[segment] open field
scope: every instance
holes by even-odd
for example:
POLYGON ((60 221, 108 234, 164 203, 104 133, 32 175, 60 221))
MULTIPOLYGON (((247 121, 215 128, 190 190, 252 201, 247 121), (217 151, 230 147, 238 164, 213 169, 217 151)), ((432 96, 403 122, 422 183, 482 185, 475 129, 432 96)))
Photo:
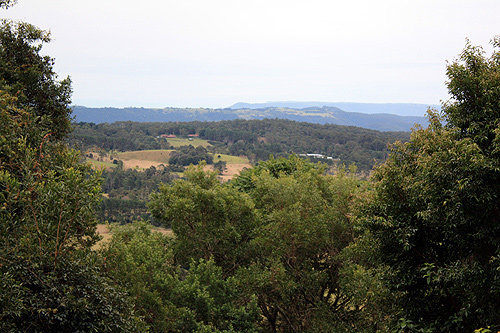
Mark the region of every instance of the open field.
MULTIPOLYGON (((113 158, 122 160, 124 169, 134 169, 143 170, 152 166, 156 167, 161 164, 168 165, 168 160, 172 150, 146 150, 142 151, 131 151, 114 154, 113 158)), ((248 158, 241 156, 234 156, 222 154, 214 154, 214 163, 221 161, 226 161, 226 170, 221 177, 224 181, 229 180, 239 173, 242 169, 251 167, 248 158)), ((104 161, 97 161, 93 159, 86 159, 98 168, 102 166, 108 167, 116 167, 116 166, 109 157, 99 157, 104 161)), ((174 138, 178 143, 184 140, 184 143, 188 142, 207 141, 199 139, 194 139, 193 141, 189 141, 186 139, 178 139, 174 138)), ((98 156, 97 152, 92 155, 98 156)), ((211 166, 207 166, 207 168, 211 168, 211 166)))
POLYGON ((215 163, 222 160, 223 161, 225 161, 228 165, 231 164, 249 164, 249 162, 248 158, 241 156, 235 156, 220 154, 215 154, 214 157, 214 163, 215 163))
POLYGON ((133 151, 118 153, 116 158, 123 161, 136 160, 143 160, 161 163, 168 164, 169 157, 172 150, 143 150, 141 151, 133 151))
POLYGON ((119 153, 117 154, 116 158, 123 161, 123 167, 126 169, 132 168, 145 169, 154 166, 156 167, 161 164, 168 165, 168 161, 170 154, 171 150, 145 150, 143 151, 134 151, 119 153))
POLYGON ((240 172, 246 168, 250 168, 252 166, 249 164, 228 164, 226 167, 226 171, 220 177, 224 180, 222 181, 227 181, 231 180, 234 176, 239 174, 240 172))
POLYGON ((89 162, 95 167, 93 168, 99 169, 103 167, 109 168, 113 168, 117 166, 110 161, 109 160, 104 162, 95 160, 93 159, 88 158, 85 160, 89 162))
POLYGON ((103 236, 103 239, 93 246, 94 251, 95 250, 98 249, 105 243, 110 240, 112 236, 106 224, 98 224, 97 227, 97 233, 102 236, 103 236))
POLYGON ((222 160, 226 162, 226 169, 224 173, 220 176, 225 182, 231 179, 241 171, 246 168, 250 168, 252 166, 249 162, 248 158, 240 156, 235 156, 220 154, 216 154, 214 157, 214 163, 222 160))
MULTIPOLYGON (((156 167, 161 164, 168 165, 168 161, 171 150, 146 150, 142 151, 134 151, 119 153, 115 153, 112 158, 122 160, 124 169, 139 169, 141 170, 146 169, 152 166, 156 167)), ((112 159, 108 156, 106 157, 97 157, 103 161, 98 161, 94 159, 87 158, 87 160, 98 168, 103 166, 108 168, 111 167, 116 167, 116 165, 112 163, 112 159)), ((90 152, 96 157, 100 155, 94 152, 90 152)))
POLYGON ((178 147, 186 145, 191 145, 195 147, 200 146, 200 145, 206 148, 206 147, 211 146, 207 141, 202 139, 196 138, 189 139, 183 138, 167 138, 168 143, 172 146, 177 148, 178 147))

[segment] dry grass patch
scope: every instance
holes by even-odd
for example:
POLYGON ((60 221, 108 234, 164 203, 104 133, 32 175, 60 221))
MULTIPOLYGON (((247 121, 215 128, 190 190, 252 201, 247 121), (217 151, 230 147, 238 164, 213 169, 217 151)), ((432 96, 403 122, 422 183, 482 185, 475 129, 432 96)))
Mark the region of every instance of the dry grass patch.
POLYGON ((142 171, 151 167, 152 166, 158 167, 161 164, 169 165, 167 164, 153 161, 143 160, 138 160, 132 159, 130 160, 123 161, 123 168, 126 169, 137 169, 140 171, 142 171))
POLYGON ((155 232, 159 232, 165 235, 167 235, 173 237, 174 237, 174 233, 172 229, 169 229, 161 227, 156 227, 152 229, 154 233, 155 232))
MULTIPOLYGON (((173 150, 145 150, 143 151, 132 151, 113 154, 113 159, 118 159, 122 161, 124 169, 137 169, 141 171, 152 166, 158 167, 161 164, 168 165, 170 154, 173 150)), ((224 181, 230 180, 242 170, 251 167, 248 158, 241 156, 234 156, 222 154, 214 154, 214 163, 221 161, 226 161, 226 170, 221 177, 224 181)), ((109 156, 105 157, 98 157, 98 153, 93 153, 94 156, 102 161, 87 158, 96 168, 103 167, 117 167, 112 162, 109 156)), ((206 140, 196 139, 191 140, 175 138, 168 141, 173 140, 180 146, 187 144, 197 145, 201 144, 206 146, 210 145, 206 140)), ((211 166, 206 167, 211 169, 211 166)))
POLYGON ((159 163, 168 164, 169 157, 172 150, 144 150, 142 151, 134 151, 119 153, 117 154, 117 158, 123 162, 133 160, 139 160, 155 162, 159 163))
MULTIPOLYGON (((247 168, 251 168, 252 167, 247 157, 241 156, 235 156, 220 154, 215 154, 214 159, 214 163, 221 161, 226 161, 226 169, 223 174, 219 176, 223 181, 227 181, 231 180, 234 176, 238 175, 241 171, 247 168)), ((207 168, 213 169, 213 165, 208 165, 207 168)))
POLYGON ((107 225, 103 224, 98 224, 97 227, 97 233, 103 237, 102 240, 95 244, 93 247, 94 250, 98 249, 111 239, 112 236, 109 229, 107 225))
POLYGON ((225 161, 228 165, 231 164, 250 164, 248 158, 244 156, 234 156, 222 154, 215 154, 214 157, 214 163, 218 162, 219 161, 225 161))
POLYGON ((224 173, 220 176, 223 180, 223 181, 227 181, 231 180, 234 176, 238 175, 241 171, 247 168, 251 168, 251 164, 247 163, 242 163, 244 164, 228 164, 224 173))
POLYGON ((168 165, 168 161, 172 150, 145 150, 143 151, 134 151, 118 153, 114 157, 122 161, 124 169, 139 169, 141 170, 146 169, 152 166, 158 167, 161 164, 168 165))

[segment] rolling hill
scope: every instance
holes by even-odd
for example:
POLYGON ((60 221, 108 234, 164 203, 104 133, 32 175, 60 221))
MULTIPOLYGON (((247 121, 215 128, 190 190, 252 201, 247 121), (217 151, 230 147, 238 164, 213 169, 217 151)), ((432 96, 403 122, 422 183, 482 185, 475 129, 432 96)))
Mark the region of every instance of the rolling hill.
MULTIPOLYGON (((153 122, 178 122, 201 121, 214 121, 244 119, 248 120, 255 119, 287 119, 302 122, 354 126, 383 131, 409 131, 417 123, 427 126, 427 121, 424 116, 425 110, 422 105, 418 105, 418 109, 422 111, 422 116, 405 116, 389 113, 369 113, 378 109, 372 108, 367 105, 356 106, 355 102, 349 107, 362 109, 368 112, 348 112, 334 106, 313 106, 301 108, 266 106, 257 109, 258 104, 246 105, 235 104, 231 108, 219 109, 197 108, 165 108, 161 109, 143 108, 89 108, 82 106, 74 106, 73 113, 76 122, 103 123, 112 123, 118 121, 153 122), (242 107, 233 108, 238 105, 242 107)), ((416 108, 414 104, 397 104, 398 112, 403 113, 404 106, 408 106, 407 113, 415 113, 416 108)), ((395 105, 386 107, 388 111, 395 111, 395 105)), ((379 110, 385 110, 383 105, 378 105, 379 110)), ((289 104, 293 106, 303 106, 300 104, 289 104)))
POLYGON ((437 109, 441 109, 439 105, 420 104, 412 103, 364 103, 342 102, 330 102, 308 101, 301 102, 289 101, 269 101, 271 102, 259 103, 248 103, 240 102, 228 107, 232 109, 256 109, 276 107, 297 109, 310 108, 314 107, 318 108, 325 107, 333 107, 338 108, 344 111, 371 114, 392 114, 400 116, 410 116, 423 117, 429 107, 437 109))

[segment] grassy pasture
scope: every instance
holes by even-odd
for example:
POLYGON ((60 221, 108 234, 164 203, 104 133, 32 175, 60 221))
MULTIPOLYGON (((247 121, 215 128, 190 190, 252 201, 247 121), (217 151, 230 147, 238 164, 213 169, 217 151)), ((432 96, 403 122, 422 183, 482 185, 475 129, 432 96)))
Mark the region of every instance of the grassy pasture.
POLYGON ((113 168, 118 166, 110 162, 106 162, 98 161, 93 159, 87 158, 86 161, 91 163, 94 167, 94 168, 99 169, 103 167, 109 168, 113 168))
POLYGON ((140 151, 133 151, 118 153, 116 157, 117 158, 122 161, 137 160, 151 161, 166 164, 168 164, 169 156, 172 150, 144 150, 140 151))
MULTIPOLYGON (((173 150, 144 150, 142 151, 133 151, 117 153, 113 153, 113 159, 118 159, 123 161, 123 169, 132 169, 143 170, 153 166, 157 166, 161 164, 168 165, 170 154, 173 150)), ((248 158, 239 156, 234 156, 222 154, 214 154, 214 163, 221 161, 226 161, 226 170, 221 177, 225 180, 228 180, 245 168, 251 167, 248 158)), ((210 146, 206 140, 194 139, 193 140, 173 138, 168 141, 173 145, 176 144, 179 146, 188 144, 210 146)), ((109 156, 104 158, 105 162, 98 161, 91 159, 86 159, 90 162, 97 168, 104 166, 108 168, 111 167, 116 167, 116 165, 111 163, 109 156)), ((178 175, 182 176, 182 172, 178 175)))
POLYGON ((226 169, 220 177, 225 181, 227 181, 231 179, 241 171, 246 168, 250 168, 251 166, 247 157, 235 156, 220 154, 215 154, 214 159, 214 163, 222 160, 226 162, 226 169))
POLYGON ((249 164, 249 162, 248 158, 239 156, 234 156, 222 154, 215 154, 214 157, 214 163, 221 161, 225 161, 228 165, 231 164, 249 164), (218 157, 219 155, 220 157, 220 158, 218 157))
MULTIPOLYGON (((168 164, 169 155, 174 150, 144 150, 142 151, 136 151, 122 152, 117 154, 116 158, 123 161, 136 160, 140 160, 151 161, 161 163, 168 164)), ((227 164, 240 164, 249 163, 248 158, 239 156, 234 156, 222 154, 214 154, 214 162, 222 161, 226 161, 227 164)), ((97 162, 100 163, 107 164, 102 162, 97 162)))
POLYGON ((192 140, 190 140, 186 138, 167 138, 168 143, 175 148, 186 145, 191 145, 195 147, 202 145, 205 148, 211 145, 205 140, 197 138, 192 138, 192 140))

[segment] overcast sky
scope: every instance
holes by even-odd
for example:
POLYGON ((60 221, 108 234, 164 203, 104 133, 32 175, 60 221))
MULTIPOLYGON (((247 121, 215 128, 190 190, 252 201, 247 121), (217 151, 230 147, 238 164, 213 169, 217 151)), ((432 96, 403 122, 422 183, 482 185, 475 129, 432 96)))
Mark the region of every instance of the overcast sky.
POLYGON ((251 1, 229 0, 85 0, 19 0, 18 4, 8 10, 0 10, 0 16, 24 20, 51 31, 53 40, 41 50, 56 59, 55 68, 61 78, 69 75, 73 82, 73 104, 93 107, 105 106, 182 107, 226 107, 238 102, 259 102, 285 100, 306 101, 439 104, 448 97, 445 85, 446 60, 451 61, 463 50, 466 38, 490 51, 489 40, 500 33, 500 0, 411 0, 341 0, 255 0, 251 1))

